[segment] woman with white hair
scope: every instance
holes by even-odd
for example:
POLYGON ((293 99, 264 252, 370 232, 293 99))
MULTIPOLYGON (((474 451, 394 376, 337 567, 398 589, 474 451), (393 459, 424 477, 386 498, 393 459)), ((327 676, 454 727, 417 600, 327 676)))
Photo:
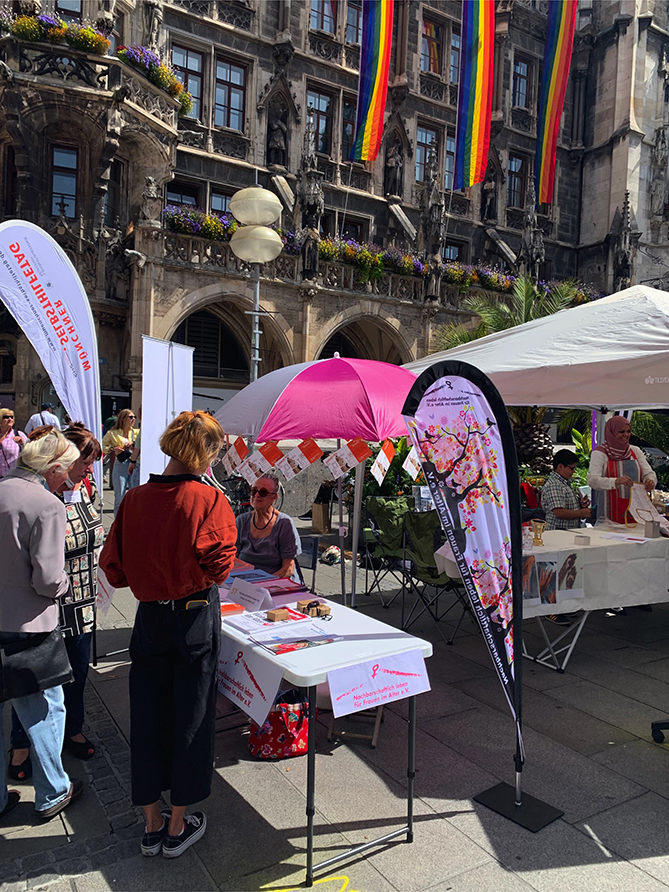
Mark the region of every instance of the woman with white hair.
MULTIPOLYGON (((61 660, 49 665, 39 662, 50 656, 42 645, 58 624, 58 598, 68 591, 69 583, 64 568, 64 548, 66 529, 66 508, 53 494, 65 481, 69 467, 80 456, 77 447, 55 429, 38 440, 25 443, 17 466, 0 480, 0 564, 3 568, 0 584, 0 648, 3 653, 3 663, 16 654, 30 651, 32 658, 30 677, 15 678, 5 672, 2 682, 10 685, 10 700, 29 737, 33 754, 33 777, 36 813, 48 821, 81 795, 84 785, 78 780, 71 782, 63 767, 61 757, 65 726, 65 711, 62 683, 71 680, 71 672, 63 669, 61 660), (19 695, 14 691, 28 687, 29 693, 19 695)), ((0 702, 0 764, 3 780, 0 784, 0 819, 10 812, 21 798, 18 791, 8 791, 4 779, 6 770, 3 713, 4 702, 0 702)), ((0 696, 7 697, 5 689, 0 696)))

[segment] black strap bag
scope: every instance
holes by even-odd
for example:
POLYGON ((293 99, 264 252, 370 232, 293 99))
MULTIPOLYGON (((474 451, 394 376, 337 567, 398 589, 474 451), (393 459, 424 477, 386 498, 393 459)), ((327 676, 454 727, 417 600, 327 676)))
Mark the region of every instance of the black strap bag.
POLYGON ((61 630, 57 628, 50 632, 37 633, 0 645, 0 703, 71 682, 73 677, 61 630))

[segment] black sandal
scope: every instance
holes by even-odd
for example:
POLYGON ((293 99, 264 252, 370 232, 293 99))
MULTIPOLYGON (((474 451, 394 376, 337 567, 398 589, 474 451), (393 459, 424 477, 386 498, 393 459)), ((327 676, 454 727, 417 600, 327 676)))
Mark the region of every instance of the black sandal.
POLYGON ((70 738, 65 738, 64 745, 64 749, 72 755, 77 758, 84 761, 88 760, 94 757, 96 752, 94 744, 86 738, 83 742, 79 742, 75 741, 70 738))
POLYGON ((18 765, 13 765, 11 760, 12 760, 15 747, 9 750, 9 760, 7 768, 7 774, 10 779, 16 781, 26 781, 32 777, 32 766, 29 754, 24 761, 18 765))
POLYGON ((21 796, 19 791, 9 790, 8 795, 7 804, 1 812, 0 810, 0 819, 4 818, 8 814, 17 806, 20 800, 21 796))

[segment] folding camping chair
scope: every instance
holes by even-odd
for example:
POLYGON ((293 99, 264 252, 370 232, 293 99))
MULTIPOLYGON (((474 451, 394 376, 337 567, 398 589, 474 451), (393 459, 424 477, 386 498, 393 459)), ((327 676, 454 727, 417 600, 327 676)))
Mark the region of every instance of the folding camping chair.
POLYGON ((366 593, 369 597, 376 587, 383 607, 388 607, 397 595, 393 596, 388 602, 384 601, 381 582, 389 575, 395 579, 398 585, 398 592, 403 584, 403 578, 401 562, 403 558, 403 519, 405 514, 414 508, 414 496, 403 496, 399 497, 368 497, 364 511, 366 519, 361 543, 363 548, 362 560, 366 571, 366 593), (370 587, 369 578, 370 572, 373 578, 370 587))
POLYGON ((303 583, 306 585, 302 571, 312 570, 312 577, 310 590, 312 594, 315 594, 315 581, 319 555, 319 536, 306 536, 300 537, 301 549, 302 553, 296 557, 296 561, 299 575, 303 583))
POLYGON ((464 617, 472 609, 461 582, 439 570, 433 554, 445 541, 438 513, 434 511, 404 514, 403 527, 403 554, 404 584, 402 590, 402 629, 406 630, 426 611, 435 623, 442 638, 448 645, 452 644, 464 617), (444 636, 438 623, 458 605, 462 607, 460 617, 449 639, 444 636), (407 592, 415 593, 416 598, 405 620, 405 599, 407 592), (446 608, 440 611, 439 599, 446 594, 455 594, 455 599, 446 608))

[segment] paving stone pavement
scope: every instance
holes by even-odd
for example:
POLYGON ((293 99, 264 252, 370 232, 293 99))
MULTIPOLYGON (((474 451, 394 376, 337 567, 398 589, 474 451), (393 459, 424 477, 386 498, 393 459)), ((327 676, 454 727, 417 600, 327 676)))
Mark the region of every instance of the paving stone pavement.
MULTIPOLYGON (((418 700, 417 765, 414 844, 396 842, 316 876, 321 892, 556 892, 668 892, 669 880, 669 746, 651 742, 649 720, 669 714, 669 605, 659 605, 649 614, 631 610, 625 618, 592 614, 566 673, 557 673, 529 662, 524 662, 526 764, 522 779, 525 791, 565 810, 564 817, 535 835, 474 803, 474 795, 500 781, 513 781, 513 725, 481 637, 467 616, 450 648, 430 621, 422 616, 410 631, 434 642, 434 655, 427 663, 433 690, 418 700)), ((32 786, 23 786, 23 801, 0 826, 0 890, 10 892, 107 892, 111 890, 296 890, 304 885, 306 760, 258 763, 248 757, 246 729, 228 703, 220 697, 213 794, 204 804, 210 824, 204 839, 175 861, 142 858, 138 848, 144 820, 130 800, 127 645, 136 605, 130 591, 119 591, 107 616, 100 618, 98 665, 91 668, 86 694, 87 733, 97 745, 97 756, 87 763, 64 757, 69 773, 86 781, 85 797, 46 825, 32 823, 32 786)), ((316 815, 316 862, 404 824, 406 768, 406 702, 387 707, 377 749, 362 741, 327 740, 328 713, 320 716, 317 736, 316 815)), ((362 594, 358 607, 392 625, 400 626, 401 608, 399 597, 387 608, 362 594)), ((340 567, 319 565, 316 588, 321 595, 336 596, 340 585, 340 567)), ((105 491, 106 526, 111 522, 111 494, 105 491)), ((536 623, 525 624, 528 641, 537 635, 536 623)), ((358 571, 358 587, 364 590, 365 573, 358 571)))

